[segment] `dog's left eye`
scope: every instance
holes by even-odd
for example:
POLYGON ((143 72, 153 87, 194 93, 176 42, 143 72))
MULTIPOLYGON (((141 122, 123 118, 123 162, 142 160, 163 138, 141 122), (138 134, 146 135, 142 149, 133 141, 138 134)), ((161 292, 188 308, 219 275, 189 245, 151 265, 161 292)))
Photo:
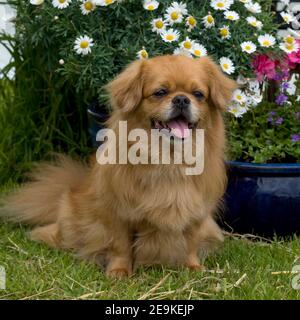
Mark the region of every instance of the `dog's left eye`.
POLYGON ((194 91, 193 94, 196 98, 200 100, 204 98, 204 96, 202 92, 198 91, 194 91))
POLYGON ((157 97, 161 97, 167 95, 167 93, 168 93, 166 89, 160 89, 156 91, 152 94, 157 97))

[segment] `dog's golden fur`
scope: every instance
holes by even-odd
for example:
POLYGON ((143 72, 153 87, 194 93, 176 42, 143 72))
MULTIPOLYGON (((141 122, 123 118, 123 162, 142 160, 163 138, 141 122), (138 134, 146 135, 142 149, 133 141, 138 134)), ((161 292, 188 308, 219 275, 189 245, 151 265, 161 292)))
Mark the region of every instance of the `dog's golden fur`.
POLYGON ((24 186, 8 199, 8 208, 11 216, 15 219, 36 225, 31 234, 32 239, 45 242, 54 247, 74 250, 77 256, 105 265, 108 276, 123 276, 132 274, 132 267, 142 264, 167 263, 182 264, 194 269, 200 269, 199 254, 206 251, 222 240, 222 234, 214 219, 215 215, 226 185, 226 177, 223 160, 225 140, 221 113, 228 103, 236 86, 234 82, 223 75, 217 66, 208 58, 192 59, 181 56, 164 56, 134 62, 107 86, 114 112, 107 125, 117 131, 118 122, 125 119, 128 123, 128 129, 136 128, 151 129, 150 118, 162 116, 165 107, 174 96, 180 93, 187 95, 197 109, 199 119, 198 128, 205 129, 205 168, 202 175, 190 176, 185 175, 184 165, 100 165, 95 161, 90 165, 85 165, 60 155, 55 164, 40 164, 32 176, 33 181, 24 186), (152 96, 152 92, 162 85, 168 87, 169 93, 167 97, 159 99, 152 96), (198 102, 191 92, 196 88, 202 91, 206 98, 198 102))

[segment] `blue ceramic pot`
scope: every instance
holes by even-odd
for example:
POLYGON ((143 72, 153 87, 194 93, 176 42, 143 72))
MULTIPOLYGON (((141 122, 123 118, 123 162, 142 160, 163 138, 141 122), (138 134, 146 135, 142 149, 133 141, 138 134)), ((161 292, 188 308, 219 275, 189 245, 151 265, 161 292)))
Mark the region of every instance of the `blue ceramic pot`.
POLYGON ((252 233, 267 236, 271 236, 275 234, 282 236, 290 235, 294 233, 300 233, 300 164, 255 164, 239 162, 228 162, 228 175, 229 179, 227 191, 225 195, 225 211, 222 219, 225 225, 229 225, 235 232, 242 233, 252 233))

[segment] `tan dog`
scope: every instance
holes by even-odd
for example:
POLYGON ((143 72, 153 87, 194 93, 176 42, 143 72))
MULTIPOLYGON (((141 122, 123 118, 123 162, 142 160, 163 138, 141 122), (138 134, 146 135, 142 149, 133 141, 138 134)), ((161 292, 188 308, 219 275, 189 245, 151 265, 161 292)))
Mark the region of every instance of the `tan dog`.
POLYGON ((127 121, 129 130, 135 128, 143 128, 149 133, 151 129, 165 127, 174 132, 175 136, 182 139, 186 138, 186 129, 201 128, 205 130, 205 168, 201 175, 189 176, 184 173, 185 165, 100 165, 96 162, 88 167, 61 155, 56 164, 40 164, 33 174, 33 181, 27 184, 8 199, 8 209, 13 219, 38 225, 31 233, 32 239, 45 242, 54 247, 74 250, 77 256, 105 265, 107 276, 118 276, 131 275, 133 265, 161 263, 170 264, 181 264, 193 269, 200 269, 199 254, 205 252, 222 240, 222 234, 214 219, 226 185, 226 178, 223 156, 225 142, 223 122, 221 113, 226 107, 236 86, 235 82, 227 78, 209 58, 192 59, 184 56, 164 56, 146 60, 141 60, 133 63, 107 86, 114 112, 107 126, 117 131, 119 120, 127 121))

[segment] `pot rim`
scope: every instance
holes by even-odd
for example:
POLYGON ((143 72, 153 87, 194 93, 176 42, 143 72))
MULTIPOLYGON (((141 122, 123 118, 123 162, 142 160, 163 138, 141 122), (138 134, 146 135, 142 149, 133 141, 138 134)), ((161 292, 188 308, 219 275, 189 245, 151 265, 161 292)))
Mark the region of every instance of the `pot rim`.
POLYGON ((234 171, 246 173, 253 173, 274 174, 295 174, 300 175, 300 163, 250 163, 238 161, 226 161, 226 163, 230 171, 234 171))

